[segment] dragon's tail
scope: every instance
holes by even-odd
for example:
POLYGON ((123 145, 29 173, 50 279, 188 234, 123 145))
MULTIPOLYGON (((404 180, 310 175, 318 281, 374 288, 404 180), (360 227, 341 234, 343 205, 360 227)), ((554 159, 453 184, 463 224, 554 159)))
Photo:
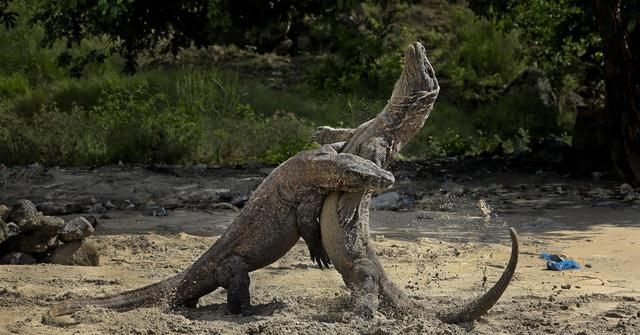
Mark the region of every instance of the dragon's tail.
POLYGON ((518 262, 518 252, 519 248, 518 237, 515 229, 510 228, 510 233, 512 245, 511 255, 507 267, 496 284, 488 291, 483 295, 466 304, 458 307, 451 311, 444 311, 437 313, 438 318, 447 323, 458 323, 467 322, 475 320, 487 312, 498 300, 505 291, 513 276, 518 262))
POLYGON ((184 277, 184 271, 179 274, 157 283, 133 290, 113 295, 103 297, 79 299, 62 302, 52 306, 44 315, 42 321, 43 323, 58 326, 68 326, 80 323, 74 320, 72 321, 60 320, 59 316, 71 314, 87 306, 93 306, 107 308, 120 311, 124 311, 139 307, 143 307, 158 306, 163 304, 174 305, 176 298, 176 288, 180 282, 184 277))

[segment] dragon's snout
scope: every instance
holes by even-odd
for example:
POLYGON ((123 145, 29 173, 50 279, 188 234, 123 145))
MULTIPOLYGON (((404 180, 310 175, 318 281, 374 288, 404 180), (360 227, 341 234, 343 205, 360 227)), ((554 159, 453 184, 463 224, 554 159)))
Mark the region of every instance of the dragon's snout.
MULTIPOLYGON (((403 76, 406 81, 404 86, 411 92, 433 92, 439 90, 439 85, 435 75, 435 72, 427 57, 425 47, 419 42, 415 42, 408 46, 405 55, 405 63, 403 72, 403 76)), ((408 95, 409 91, 404 93, 408 95)))

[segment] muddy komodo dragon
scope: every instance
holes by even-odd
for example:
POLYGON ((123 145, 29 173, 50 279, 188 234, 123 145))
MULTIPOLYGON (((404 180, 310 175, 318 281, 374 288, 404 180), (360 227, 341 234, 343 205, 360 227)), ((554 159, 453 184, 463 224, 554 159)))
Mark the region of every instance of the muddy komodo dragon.
MULTIPOLYGON (((393 306, 404 308, 418 307, 416 303, 388 279, 374 251, 369 243, 369 206, 372 192, 366 190, 355 192, 333 192, 325 198, 320 221, 323 244, 333 264, 341 274, 346 284, 352 291, 356 311, 366 317, 372 317, 378 307, 380 295, 393 306)), ((336 129, 329 127, 320 127, 314 136, 318 142, 348 141, 342 152, 357 155, 372 161, 382 168, 387 168, 401 149, 418 131, 424 124, 432 109, 439 91, 439 86, 432 67, 427 58, 424 47, 419 43, 414 43, 406 49, 404 69, 394 88, 392 95, 387 105, 379 115, 355 129, 336 129)), ((512 250, 510 260, 500 279, 488 292, 471 302, 446 311, 436 311, 437 316, 445 322, 454 323, 470 321, 478 318, 492 307, 506 289, 515 271, 518 255, 518 245, 516 231, 511 228, 512 250)))
POLYGON ((280 258, 293 247, 301 236, 306 242, 313 260, 321 267, 330 263, 321 243, 318 219, 324 196, 334 190, 346 191, 383 190, 389 188, 394 182, 393 175, 369 161, 354 155, 338 153, 344 143, 325 144, 320 148, 299 153, 277 167, 256 189, 245 206, 220 238, 186 270, 163 281, 141 288, 105 297, 78 299, 55 304, 44 316, 43 322, 60 326, 78 323, 57 319, 57 316, 70 314, 85 306, 96 306, 119 310, 127 310, 139 307, 165 304, 171 306, 195 306, 199 298, 222 286, 227 289, 227 301, 230 312, 236 314, 248 314, 250 305, 249 272, 267 266, 280 258))

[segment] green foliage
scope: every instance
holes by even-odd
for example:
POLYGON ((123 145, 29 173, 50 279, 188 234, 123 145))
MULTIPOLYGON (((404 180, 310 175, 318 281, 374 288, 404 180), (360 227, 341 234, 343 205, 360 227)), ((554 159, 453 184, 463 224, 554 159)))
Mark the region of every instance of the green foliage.
POLYGON ((98 127, 104 130, 104 142, 109 144, 105 147, 105 158, 112 162, 120 160, 127 162, 174 162, 183 160, 190 157, 193 143, 197 140, 200 135, 198 125, 199 118, 188 111, 180 108, 174 108, 162 92, 152 92, 147 85, 142 85, 130 90, 117 88, 106 90, 97 104, 90 112, 95 119, 98 127))
POLYGON ((15 26, 17 21, 18 13, 15 12, 10 10, 9 7, 10 0, 0 0, 0 23, 4 25, 7 29, 11 28, 15 26))
POLYGON ((0 77, 0 98, 13 98, 13 97, 27 94, 30 90, 30 86, 28 81, 22 73, 17 72, 5 77, 0 77))
MULTIPOLYGON (((318 125, 353 127, 376 115, 382 109, 401 70, 403 51, 408 43, 420 39, 426 46, 443 88, 435 110, 425 127, 406 149, 407 157, 426 158, 444 155, 475 155, 525 150, 529 141, 571 128, 573 109, 561 107, 562 114, 540 107, 532 92, 521 91, 504 94, 504 88, 526 67, 534 65, 528 32, 518 29, 506 30, 503 20, 478 18, 464 5, 433 1, 428 5, 396 1, 351 1, 344 4, 321 4, 311 1, 276 1, 273 8, 251 7, 243 1, 184 1, 144 14, 157 34, 148 38, 149 30, 134 30, 142 22, 132 15, 150 5, 143 1, 99 1, 97 6, 75 1, 39 2, 35 5, 19 0, 14 0, 8 10, 19 13, 17 25, 10 30, 0 29, 0 156, 3 163, 100 164, 122 161, 136 163, 160 162, 173 163, 203 162, 215 165, 230 165, 253 161, 276 163, 309 146, 310 133, 318 125), (290 74, 283 70, 287 89, 277 88, 255 72, 269 76, 272 70, 256 69, 258 60, 268 63, 277 56, 265 57, 247 50, 268 51, 285 36, 297 42, 296 36, 311 39, 307 63, 290 74), (209 50, 198 51, 204 61, 194 65, 177 56, 159 66, 155 56, 187 46, 213 43, 236 43, 227 59, 237 53, 257 64, 229 72, 209 50), (173 10, 177 17, 208 14, 208 18, 181 26, 173 18, 160 22, 173 10), (138 73, 127 77, 119 74, 124 62, 130 67, 142 60, 138 73), (37 43, 44 39, 51 48, 43 49, 37 43), (190 3, 194 6, 191 14, 183 13, 190 3), (27 22, 37 12, 34 26, 27 22), (68 13, 85 13, 76 19, 68 13), (116 55, 102 58, 113 53, 125 55, 125 60, 116 55), (89 60, 103 60, 103 64, 92 64, 89 60), (61 70, 57 65, 64 64, 68 71, 61 70), (308 82, 302 83, 305 70, 308 82), (133 19, 131 26, 122 23, 133 19)), ((577 76, 566 72, 562 79, 567 91, 575 91, 584 85, 577 76)))
POLYGON ((439 70, 445 89, 452 91, 451 95, 462 98, 468 101, 488 101, 497 97, 499 92, 524 69, 521 53, 522 47, 516 30, 504 34, 490 21, 476 17, 469 9, 458 6, 451 6, 450 35, 442 43, 447 45, 438 47, 447 54, 442 55, 439 70))
POLYGON ((353 10, 347 15, 317 20, 311 24, 313 37, 330 45, 334 46, 322 65, 313 70, 309 76, 312 84, 315 88, 329 91, 377 93, 381 92, 385 94, 390 91, 401 68, 402 50, 388 39, 394 27, 390 23, 397 12, 402 10, 405 6, 396 4, 397 8, 383 10, 378 7, 365 4, 353 10))
POLYGON ((570 73, 583 83, 587 81, 600 80, 599 66, 602 60, 601 42, 593 15, 590 2, 572 0, 550 1, 528 0, 524 1, 508 0, 498 0, 496 1, 469 1, 471 8, 478 13, 486 16, 496 21, 500 28, 504 30, 516 30, 522 34, 522 40, 526 42, 524 50, 529 62, 534 63, 549 75, 554 82, 560 82, 563 76, 570 73))
POLYGON ((57 41, 65 40, 68 50, 60 53, 59 63, 70 68, 75 74, 79 74, 84 66, 93 62, 101 62, 109 55, 118 54, 125 58, 125 71, 134 72, 138 58, 142 54, 168 53, 177 54, 180 49, 191 46, 202 47, 216 43, 255 47, 262 52, 271 50, 289 35, 295 37, 307 29, 306 18, 316 16, 331 17, 356 5, 361 1, 347 1, 333 2, 306 0, 258 1, 240 0, 194 0, 166 2, 160 6, 154 2, 139 0, 101 0, 96 2, 78 1, 38 1, 33 21, 46 29, 42 43, 50 47, 57 41), (80 45, 85 39, 104 38, 104 46, 90 49, 74 56, 71 50, 80 45))
POLYGON ((160 162, 173 163, 205 162, 215 165, 239 164, 252 161, 278 163, 308 146, 312 127, 291 114, 279 113, 266 117, 240 101, 237 77, 224 75, 212 70, 181 68, 181 69, 144 72, 128 77, 118 75, 101 80, 90 78, 65 80, 50 86, 27 91, 12 103, 7 100, 0 100, 0 156, 5 164, 24 164, 38 161, 48 165, 67 165, 102 164, 119 162, 142 163, 160 162))

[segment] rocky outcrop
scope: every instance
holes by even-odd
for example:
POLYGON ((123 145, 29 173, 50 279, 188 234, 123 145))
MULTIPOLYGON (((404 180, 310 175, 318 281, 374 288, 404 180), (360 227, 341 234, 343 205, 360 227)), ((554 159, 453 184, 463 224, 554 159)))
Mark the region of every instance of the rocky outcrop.
POLYGON ((10 210, 5 206, 0 204, 0 264, 33 264, 37 262, 50 262, 58 264, 79 265, 99 265, 99 256, 96 247, 85 239, 93 234, 94 228, 90 222, 83 217, 75 218, 65 223, 63 219, 53 216, 47 216, 38 211, 32 202, 25 199, 17 200, 10 210))

